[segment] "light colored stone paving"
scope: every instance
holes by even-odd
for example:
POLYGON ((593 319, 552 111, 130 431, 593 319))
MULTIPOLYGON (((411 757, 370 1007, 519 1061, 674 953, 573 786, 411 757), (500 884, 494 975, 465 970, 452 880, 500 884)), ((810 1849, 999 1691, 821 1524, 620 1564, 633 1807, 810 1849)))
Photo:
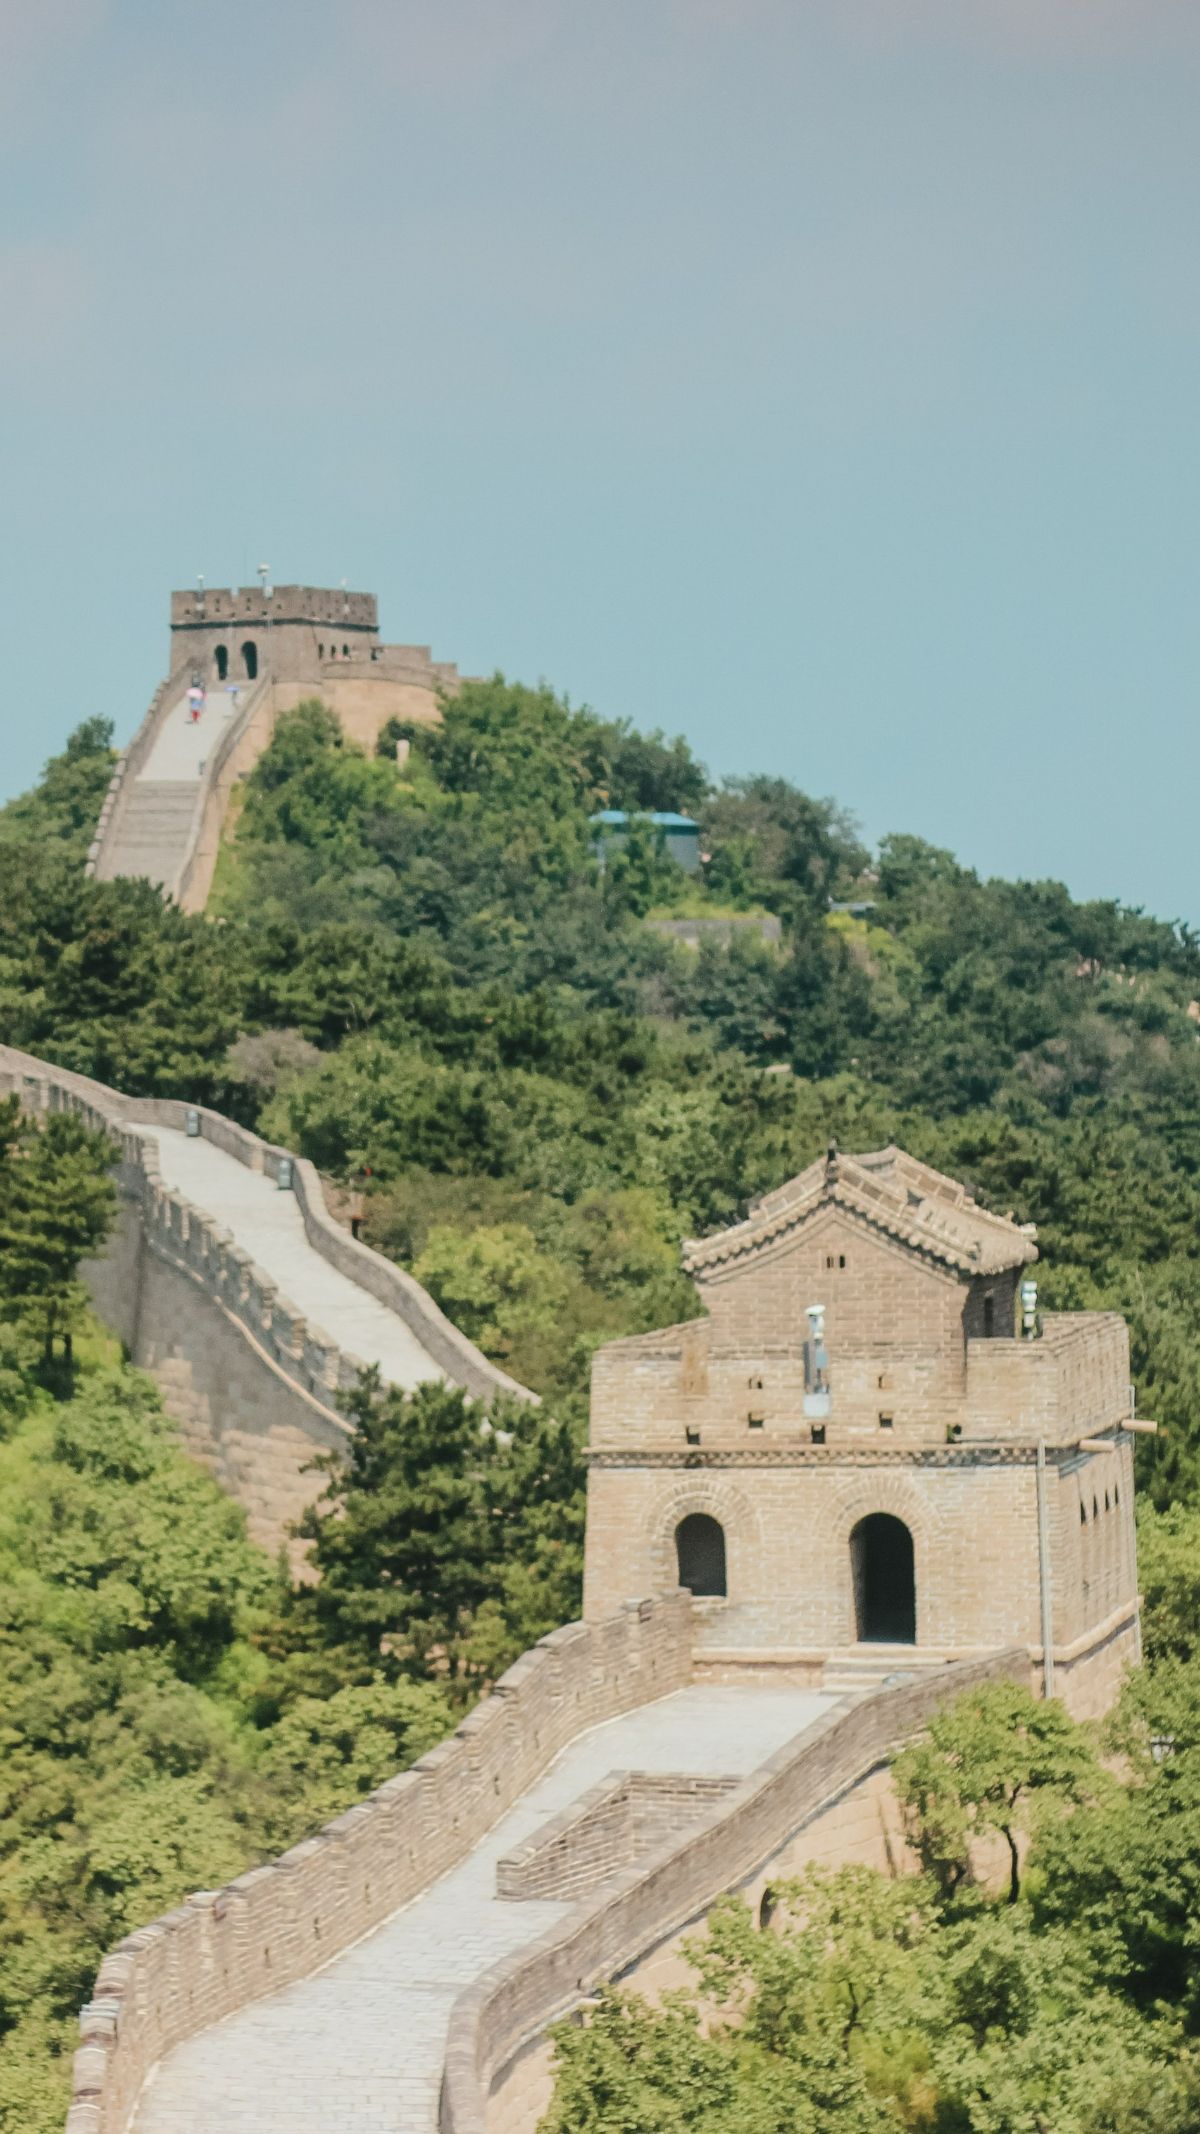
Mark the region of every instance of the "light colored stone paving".
MULTIPOLYGON (((190 721, 186 688, 177 700, 159 714, 155 739, 135 783, 198 782, 203 765, 217 743, 234 708, 234 701, 221 684, 209 688, 205 708, 198 723, 190 721)), ((245 684, 240 691, 243 701, 252 685, 245 684)))
POLYGON ((710 1776, 744 1776, 809 1725, 835 1700, 820 1693, 698 1684, 581 1735, 463 1862, 323 1971, 245 2009, 173 2050, 152 2078, 133 2120, 134 2134, 361 2134, 434 2134, 447 2024, 453 2000, 481 1972, 567 1914, 565 1903, 503 1901, 494 1894, 497 1860, 611 1772, 619 1770, 710 1776))
POLYGON ((314 1329, 368 1364, 377 1362, 385 1379, 404 1389, 445 1376, 404 1321, 315 1252, 305 1234, 301 1210, 293 1194, 204 1139, 161 1127, 136 1129, 157 1146, 162 1182, 228 1229, 258 1267, 276 1283, 282 1296, 300 1311, 314 1329))

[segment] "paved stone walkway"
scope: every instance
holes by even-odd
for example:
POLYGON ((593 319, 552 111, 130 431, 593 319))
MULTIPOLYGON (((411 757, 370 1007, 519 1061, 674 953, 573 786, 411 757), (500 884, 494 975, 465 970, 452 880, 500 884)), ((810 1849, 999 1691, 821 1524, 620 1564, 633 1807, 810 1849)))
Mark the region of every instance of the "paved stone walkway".
POLYGON ((171 893, 187 857, 194 829, 203 768, 234 715, 234 700, 223 688, 210 691, 202 718, 193 725, 189 715, 186 690, 158 712, 152 745, 141 769, 125 793, 118 821, 97 858, 97 879, 107 880, 122 876, 147 878, 171 893))
POLYGON ((474 1977, 566 1914, 565 1904, 501 1900, 494 1895, 496 1862, 613 1770, 742 1777, 813 1722, 834 1700, 818 1693, 697 1684, 581 1735, 463 1862, 323 1971, 245 2009, 175 2049, 152 2078, 133 2120, 133 2134, 404 2134, 435 2134, 444 2045, 452 2002, 474 1977))
POLYGON ((319 1255, 306 1239, 300 1207, 293 1194, 204 1139, 166 1128, 137 1128, 145 1138, 157 1144, 162 1181, 229 1230, 259 1268, 276 1283, 282 1296, 300 1311, 314 1329, 366 1363, 378 1363, 384 1379, 406 1390, 444 1375, 405 1322, 319 1255))
MULTIPOLYGON (((233 711, 234 701, 222 684, 209 688, 204 711, 195 725, 190 720, 186 687, 178 699, 158 715, 158 729, 152 746, 135 783, 199 781, 203 765, 220 738, 233 711)), ((242 701, 255 685, 246 683, 241 690, 242 701)))

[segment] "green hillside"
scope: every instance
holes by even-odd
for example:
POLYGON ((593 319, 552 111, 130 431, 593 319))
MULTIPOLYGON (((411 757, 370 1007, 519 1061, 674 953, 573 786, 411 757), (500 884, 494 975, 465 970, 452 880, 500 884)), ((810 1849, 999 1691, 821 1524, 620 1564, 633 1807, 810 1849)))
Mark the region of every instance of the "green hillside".
POLYGON ((61 800, 65 763, 108 765, 104 733, 84 728, 36 795, 0 811, 0 999, 11 1040, 133 1092, 166 1092, 207 1100, 301 1149, 337 1180, 371 1169, 368 1236, 415 1271, 487 1351, 578 1419, 594 1342, 686 1313, 691 1294, 676 1272, 679 1237, 726 1221, 835 1137, 850 1148, 896 1138, 1040 1229, 1047 1306, 1110 1305, 1129 1317, 1142 1410, 1170 1426, 1142 1476, 1160 1502, 1196 1486, 1200 1421, 1200 944, 1189 930, 1110 903, 1076 903, 1060 884, 983 881, 950 854, 898 833, 869 856, 842 809, 768 776, 712 785, 683 742, 643 735, 499 679, 467 686, 436 731, 415 729, 402 767, 390 732, 369 760, 315 704, 286 717, 246 787, 207 918, 185 918, 143 884, 82 884, 61 800), (698 812, 708 859, 700 881, 681 874, 642 827, 603 872, 594 863, 587 817, 600 805, 698 812), (778 913, 781 945, 746 937, 686 950, 645 927, 643 914, 706 906, 778 913))
MULTIPOLYGON (((368 759, 316 704, 287 716, 239 798, 207 916, 187 919, 144 884, 85 882, 79 863, 112 763, 106 729, 82 727, 34 793, 0 811, 0 1023, 9 1041, 124 1089, 208 1101, 309 1155, 336 1185, 367 1177, 369 1240, 411 1269, 490 1356, 548 1397, 535 1422, 481 1444, 462 1397, 433 1387, 409 1401, 363 1386, 345 1516, 305 1522, 321 1582, 298 1590, 246 1540, 241 1515, 176 1450, 151 1389, 86 1319, 65 1244, 106 1209, 103 1148, 51 1143, 8 1118, 0 1174, 0 1659, 6 1756, 0 1807, 0 2129, 45 2134, 62 2119, 62 2053, 101 1948, 127 1927, 294 1838, 428 1745, 511 1656, 577 1607, 588 1359, 598 1342, 689 1314, 695 1297, 678 1270, 679 1239, 729 1220, 834 1139, 855 1149, 895 1138, 1039 1229, 1044 1303, 1113 1307, 1130 1320, 1140 1404, 1168 1427, 1141 1457, 1150 1669, 1124 1703, 1120 1785, 1078 1729, 1042 1746, 1033 1860, 1012 1908, 957 1886, 946 1828, 926 1833, 930 1867, 902 1930, 877 1889, 802 1899, 772 1979, 731 1913, 718 1986, 775 2010, 752 2042, 702 2038, 687 2007, 662 2028, 624 2002, 569 2041, 553 2126, 620 2128, 931 2128, 942 2134, 1108 2134, 1196 2125, 1189 2041, 1200 2029, 1191 1891, 1200 1868, 1200 944, 1188 930, 1045 883, 982 881, 950 854, 898 833, 870 855, 842 809, 765 775, 714 786, 688 750, 498 679, 466 686, 437 730, 391 731, 368 759), (587 818, 604 806, 698 814, 706 859, 700 879, 680 874, 644 824, 598 869, 587 818), (775 913, 782 937, 678 946, 644 924, 648 914, 775 913), (827 2043, 861 1988, 852 2049, 827 2043), (51 1267, 60 1309, 37 1312, 51 1267), (41 1210, 61 1215, 54 1261, 41 1210)), ((993 1809, 988 1716, 967 1713, 947 1753, 963 1769, 959 1821, 993 1809)), ((1000 1731, 1029 1736, 1024 1710, 1000 1731)))

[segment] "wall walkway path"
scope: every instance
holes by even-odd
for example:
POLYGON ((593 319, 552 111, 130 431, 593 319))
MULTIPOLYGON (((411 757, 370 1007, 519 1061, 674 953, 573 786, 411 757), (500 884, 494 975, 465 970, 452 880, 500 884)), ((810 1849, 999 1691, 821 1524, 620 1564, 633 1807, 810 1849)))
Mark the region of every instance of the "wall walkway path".
POLYGON ((377 1365, 384 1381, 409 1392, 422 1383, 441 1380, 488 1404, 498 1394, 534 1398, 480 1353, 409 1274, 349 1235, 330 1215, 315 1167, 214 1112, 170 1099, 135 1099, 12 1048, 0 1046, 0 1092, 15 1090, 30 1110, 77 1109, 119 1145, 120 1217, 106 1251, 82 1268, 97 1310, 138 1363, 153 1374, 186 1446, 245 1506, 253 1538, 275 1550, 323 1487, 313 1459, 344 1449, 351 1428, 346 1405, 365 1368, 377 1365))
POLYGON ((268 677, 231 686, 213 683, 198 723, 191 721, 188 700, 191 669, 184 665, 161 683, 136 734, 118 759, 87 858, 85 873, 103 882, 120 877, 147 878, 188 912, 203 911, 215 868, 223 821, 234 783, 251 769, 272 734, 278 694, 268 677))
POLYGON ((165 686, 118 770, 111 791, 111 806, 103 819, 91 868, 99 880, 125 876, 143 876, 171 894, 192 848, 206 765, 237 714, 237 700, 223 689, 211 692, 199 722, 190 721, 186 675, 165 686))
POLYGON ((138 1136, 154 1144, 163 1185, 230 1230, 240 1246, 307 1320, 332 1334, 340 1348, 379 1366, 383 1379, 406 1390, 445 1375, 413 1329, 345 1273, 330 1265, 310 1244, 298 1199, 263 1171, 253 1170, 206 1138, 168 1127, 139 1127, 138 1136))
POLYGON ((250 2006, 176 2047, 153 2077, 132 2123, 135 2134, 329 2134, 435 2134, 447 2030, 454 2000, 494 1965, 569 1916, 570 1902, 501 1900, 496 1893, 496 1863, 614 1771, 742 1778, 809 1726, 836 1700, 816 1692, 745 1685, 691 1685, 602 1725, 579 1737, 463 1861, 373 1933, 314 1975, 250 2006))

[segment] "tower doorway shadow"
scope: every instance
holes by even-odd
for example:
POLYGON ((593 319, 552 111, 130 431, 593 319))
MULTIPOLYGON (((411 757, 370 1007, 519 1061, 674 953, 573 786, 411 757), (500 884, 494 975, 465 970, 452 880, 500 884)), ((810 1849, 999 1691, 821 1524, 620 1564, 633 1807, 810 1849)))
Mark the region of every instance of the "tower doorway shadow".
POLYGON ((916 1643, 916 1613, 914 1552, 911 1534, 901 1520, 889 1514, 875 1513, 860 1520, 851 1533, 850 1546, 857 1638, 859 1642, 916 1643))

